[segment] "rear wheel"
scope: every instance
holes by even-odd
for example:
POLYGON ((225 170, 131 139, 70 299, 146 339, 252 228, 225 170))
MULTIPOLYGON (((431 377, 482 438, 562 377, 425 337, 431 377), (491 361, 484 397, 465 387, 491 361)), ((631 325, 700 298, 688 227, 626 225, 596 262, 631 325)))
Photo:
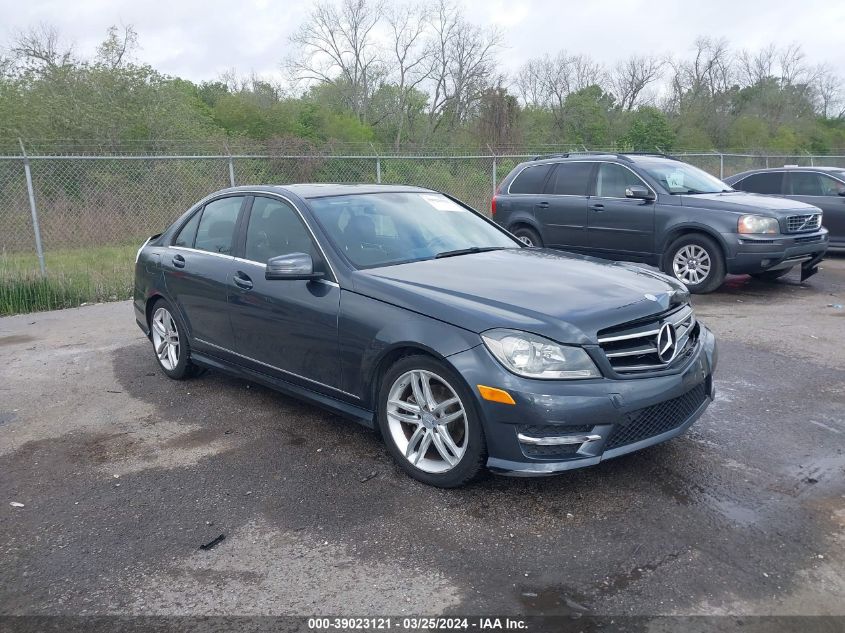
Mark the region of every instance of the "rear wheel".
POLYGON ((379 429, 389 451, 394 459, 403 470, 414 478, 427 484, 445 488, 462 486, 481 475, 486 458, 486 444, 479 417, 475 410, 472 395, 457 374, 444 364, 430 357, 418 355, 402 358, 386 372, 380 387, 378 417, 379 429))
POLYGON ((517 237, 522 242, 527 246, 532 247, 543 247, 542 239, 536 231, 529 227, 524 225, 516 226, 512 231, 513 235, 517 237))
POLYGON ((674 277, 686 285, 690 292, 700 294, 712 292, 723 283, 726 269, 722 251, 713 239, 705 235, 699 234, 688 234, 680 237, 671 244, 664 257, 663 269, 666 274, 674 277))
POLYGON ((150 337, 158 363, 164 374, 173 379, 178 380, 185 379, 197 374, 197 368, 190 363, 190 352, 186 330, 176 312, 166 300, 158 299, 152 308, 150 322, 150 337))
POLYGON ((793 268, 788 268, 786 269, 777 270, 769 271, 765 271, 757 273, 753 273, 750 275, 751 277, 765 281, 774 281, 784 276, 790 272, 793 268))

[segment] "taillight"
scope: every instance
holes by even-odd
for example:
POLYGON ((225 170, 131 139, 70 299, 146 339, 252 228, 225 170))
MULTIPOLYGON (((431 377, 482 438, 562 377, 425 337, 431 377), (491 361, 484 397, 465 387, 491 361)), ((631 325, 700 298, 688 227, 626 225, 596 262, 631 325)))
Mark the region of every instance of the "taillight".
POLYGON ((494 196, 491 200, 491 217, 495 217, 496 211, 496 197, 494 196))

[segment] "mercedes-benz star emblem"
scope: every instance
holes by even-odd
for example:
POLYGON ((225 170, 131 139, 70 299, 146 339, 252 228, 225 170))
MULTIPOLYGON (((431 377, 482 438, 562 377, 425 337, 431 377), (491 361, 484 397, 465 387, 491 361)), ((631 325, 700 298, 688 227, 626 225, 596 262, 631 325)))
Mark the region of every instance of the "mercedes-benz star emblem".
POLYGON ((660 329, 657 338, 657 355, 661 362, 668 364, 674 359, 677 351, 677 335, 673 324, 669 323, 665 323, 660 329))

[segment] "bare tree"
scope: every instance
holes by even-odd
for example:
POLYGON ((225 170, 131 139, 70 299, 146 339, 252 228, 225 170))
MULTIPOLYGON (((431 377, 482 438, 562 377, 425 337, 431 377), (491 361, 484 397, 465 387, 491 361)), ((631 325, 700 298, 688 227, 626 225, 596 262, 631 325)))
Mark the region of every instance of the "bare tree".
POLYGON ((342 0, 339 7, 325 1, 317 2, 308 19, 289 39, 298 49, 298 56, 288 59, 287 64, 296 79, 312 82, 320 82, 338 85, 343 89, 347 103, 360 120, 364 120, 369 101, 381 71, 381 58, 374 31, 378 23, 382 8, 379 3, 368 0, 342 0))
POLYGON ((394 142, 396 149, 400 147, 405 122, 408 115, 407 109, 410 95, 431 75, 432 69, 431 63, 432 49, 426 39, 429 13, 424 5, 409 6, 394 5, 386 17, 390 30, 392 49, 392 60, 395 64, 393 72, 397 87, 396 122, 396 130, 394 142))
POLYGON ((672 82, 676 100, 684 96, 695 98, 706 97, 712 99, 717 93, 726 91, 730 87, 734 73, 732 56, 726 39, 697 38, 694 44, 694 55, 692 59, 675 62, 670 61, 674 68, 674 73, 672 82))
POLYGON ((816 79, 814 83, 814 90, 820 115, 825 118, 845 118, 845 101, 843 93, 843 79, 835 74, 829 65, 821 64, 814 72, 816 79))
POLYGON ((618 104, 623 110, 630 111, 638 105, 642 92, 661 78, 666 61, 657 57, 633 55, 615 65, 611 75, 610 85, 618 104))
POLYGON ((138 37, 137 33, 132 25, 122 25, 122 32, 118 27, 113 25, 108 30, 106 39, 97 47, 96 58, 98 62, 112 69, 120 68, 130 59, 132 54, 138 47, 138 37))
POLYGON ((777 49, 776 44, 772 43, 755 52, 746 50, 742 50, 737 56, 737 72, 738 78, 742 85, 746 87, 756 85, 761 83, 765 80, 774 76, 777 53, 777 49))
POLYGON ((54 70, 68 65, 73 59, 73 47, 62 43, 59 33, 53 26, 43 23, 24 31, 18 32, 10 50, 14 57, 21 63, 28 67, 35 68, 43 68, 54 70))

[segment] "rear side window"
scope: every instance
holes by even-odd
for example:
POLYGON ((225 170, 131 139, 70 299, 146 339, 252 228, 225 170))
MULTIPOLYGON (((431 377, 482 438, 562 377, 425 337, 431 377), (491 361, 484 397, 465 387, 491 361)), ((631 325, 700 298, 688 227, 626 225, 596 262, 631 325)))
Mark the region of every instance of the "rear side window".
POLYGON ((529 167, 521 171, 516 177, 509 187, 509 193, 522 194, 542 194, 544 184, 550 170, 553 165, 549 164, 543 164, 529 167))
POLYGON ((598 170, 596 180, 596 197, 626 198, 626 189, 630 186, 634 185, 639 186, 645 186, 645 184, 638 176, 628 169, 619 165, 611 163, 601 163, 598 170))
POLYGON ((586 196, 591 172, 593 168, 594 163, 586 162, 559 163, 551 178, 550 185, 548 189, 550 193, 558 195, 569 195, 586 196))
POLYGON ((819 196, 839 196, 841 191, 845 191, 845 184, 841 183, 830 177, 816 172, 790 172, 789 181, 789 194, 794 195, 819 196))
POLYGON ((191 248, 193 247, 200 219, 201 212, 196 212, 186 224, 182 228, 177 235, 173 243, 174 246, 178 246, 191 248))
POLYGON ((752 193, 767 194, 780 194, 782 190, 783 172, 760 172, 762 173, 753 174, 736 183, 733 188, 752 193))
POLYGON ((242 203, 244 197, 227 197, 210 202, 205 206, 199 224, 195 244, 196 249, 225 254, 231 254, 233 237, 236 223, 242 203))

